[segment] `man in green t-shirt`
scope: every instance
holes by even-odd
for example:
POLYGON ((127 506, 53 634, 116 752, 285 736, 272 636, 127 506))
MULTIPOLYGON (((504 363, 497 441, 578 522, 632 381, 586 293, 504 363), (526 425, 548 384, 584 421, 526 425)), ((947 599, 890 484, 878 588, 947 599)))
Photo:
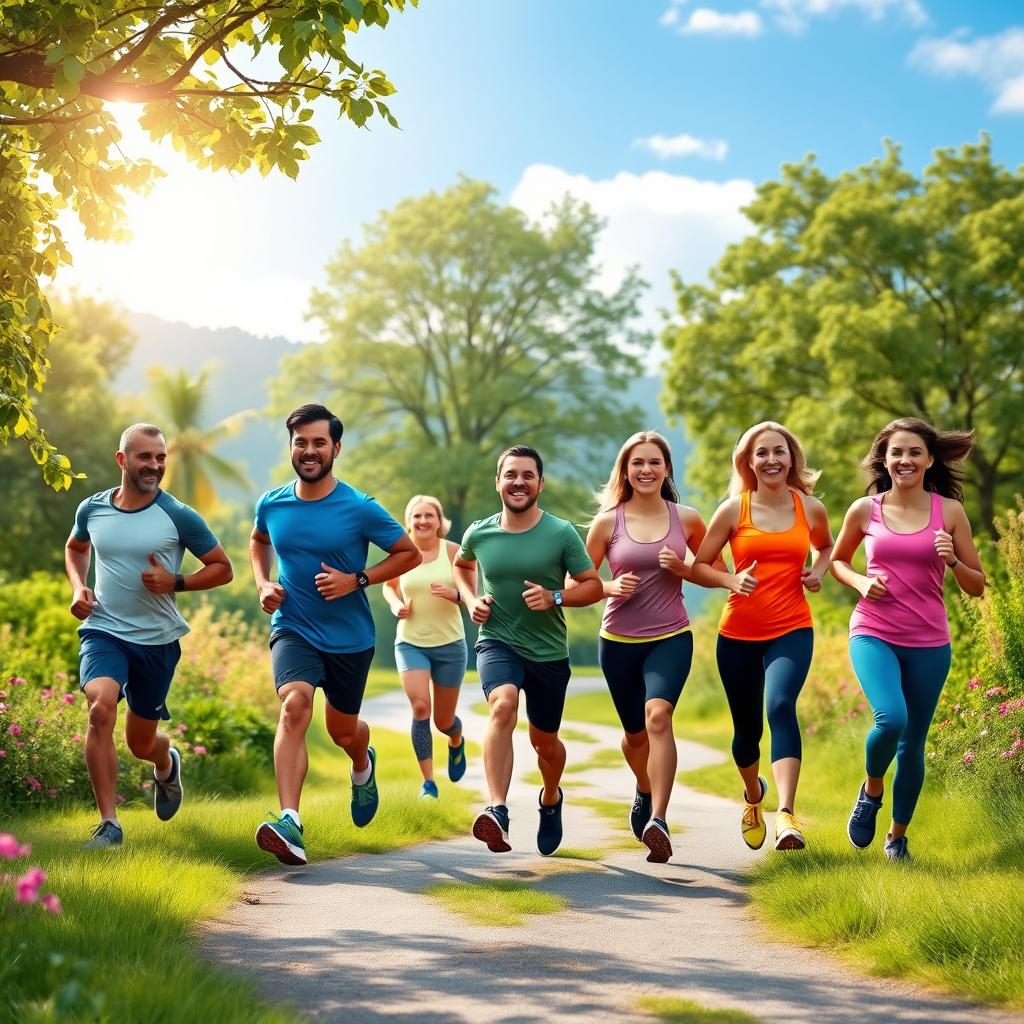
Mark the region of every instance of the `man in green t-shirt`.
POLYGON ((473 834, 493 852, 510 851, 507 800, 513 765, 513 733, 517 720, 520 690, 525 692, 529 733, 544 784, 540 795, 538 849, 544 856, 554 853, 562 840, 562 793, 559 783, 565 765, 565 749, 558 736, 570 672, 563 606, 581 607, 595 603, 603 597, 602 583, 573 524, 542 511, 536 503, 544 484, 542 458, 533 448, 521 444, 505 450, 497 461, 496 489, 504 506, 499 513, 470 525, 453 566, 456 585, 480 631, 476 648, 478 673, 489 705, 489 722, 484 743, 484 766, 492 802, 474 821, 473 834), (480 566, 483 595, 476 596, 476 564, 480 566), (562 590, 567 574, 580 585, 562 590))

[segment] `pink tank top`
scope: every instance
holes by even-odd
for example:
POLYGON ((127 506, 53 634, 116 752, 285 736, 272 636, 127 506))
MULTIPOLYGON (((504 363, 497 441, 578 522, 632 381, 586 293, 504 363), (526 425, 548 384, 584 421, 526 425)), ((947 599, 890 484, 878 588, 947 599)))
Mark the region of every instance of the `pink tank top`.
POLYGON ((873 636, 899 646, 914 647, 939 647, 951 642, 942 588, 946 566, 934 547, 935 531, 944 528, 941 495, 931 493, 931 515, 926 528, 911 534, 896 533, 886 526, 882 513, 883 493, 872 497, 871 512, 865 535, 868 576, 883 574, 888 578, 887 593, 877 601, 859 600, 851 617, 850 636, 873 636))
POLYGON ((635 591, 627 597, 614 596, 607 599, 602 622, 602 633, 638 640, 660 637, 684 630, 690 625, 683 601, 680 578, 659 566, 658 555, 660 549, 667 545, 683 560, 686 554, 686 539, 675 504, 667 501, 669 513, 669 530, 663 538, 650 542, 636 541, 627 533, 623 503, 617 506, 615 524, 607 549, 607 560, 614 578, 628 571, 638 576, 640 581, 635 591))

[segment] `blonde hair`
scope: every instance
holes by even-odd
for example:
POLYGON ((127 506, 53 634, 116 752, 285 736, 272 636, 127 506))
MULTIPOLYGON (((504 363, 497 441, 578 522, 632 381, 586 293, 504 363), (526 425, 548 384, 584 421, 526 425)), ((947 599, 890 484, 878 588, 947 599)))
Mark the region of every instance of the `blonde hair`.
POLYGON ((733 467, 729 488, 729 496, 736 496, 745 491, 757 490, 757 479, 749 464, 754 445, 760 434, 769 431, 777 432, 787 441, 791 460, 791 465, 786 481, 788 486, 810 496, 821 471, 809 468, 804 450, 798 439, 784 426, 774 421, 763 421, 749 428, 739 439, 733 451, 732 459, 733 467))
POLYGON ((412 497, 407 504, 404 517, 406 531, 411 534, 411 516, 415 507, 422 503, 427 503, 433 507, 437 514, 440 524, 436 535, 442 539, 447 537, 452 525, 450 520, 445 517, 441 503, 436 497, 420 494, 412 497))
POLYGON ((627 464, 633 449, 642 443, 651 443, 659 448, 665 461, 666 475, 661 487, 661 496, 666 500, 675 503, 679 503, 679 494, 674 481, 671 449, 666 439, 655 430, 646 430, 634 434, 625 441, 617 454, 609 479, 595 496, 599 507, 599 512, 607 511, 630 499, 634 494, 633 488, 628 479, 627 464))

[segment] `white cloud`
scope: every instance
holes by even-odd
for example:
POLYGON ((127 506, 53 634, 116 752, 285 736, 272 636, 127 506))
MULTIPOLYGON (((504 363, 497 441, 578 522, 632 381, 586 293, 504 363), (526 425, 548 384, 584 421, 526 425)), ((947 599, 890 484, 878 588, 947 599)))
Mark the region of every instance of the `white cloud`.
POLYGON ((880 21, 892 12, 911 25, 922 26, 929 20, 926 11, 918 0, 762 0, 762 7, 775 13, 778 24, 787 31, 796 33, 804 31, 810 18, 837 14, 848 9, 861 10, 871 21, 880 21))
POLYGON ((638 175, 622 172, 609 179, 596 180, 545 164, 527 167, 509 200, 535 221, 567 193, 588 203, 608 223, 599 240, 595 259, 602 266, 598 286, 611 292, 621 281, 628 267, 638 264, 641 276, 651 284, 642 302, 642 324, 656 332, 663 325, 657 309, 675 307, 668 271, 676 268, 687 282, 706 281, 708 270, 718 261, 727 245, 746 237, 753 228, 740 210, 754 199, 755 187, 752 181, 736 179, 720 183, 656 171, 638 175))
POLYGON ((994 95, 992 113, 1024 113, 1024 28, 1014 26, 997 35, 968 40, 966 30, 961 30, 941 39, 927 38, 919 41, 907 59, 911 64, 931 73, 947 76, 964 75, 978 79, 986 85, 994 95))
POLYGON ((724 160, 728 151, 728 145, 724 140, 712 139, 703 139, 684 133, 670 138, 659 134, 634 140, 633 147, 647 149, 662 159, 693 156, 713 160, 724 160))
POLYGON ((669 8, 668 7, 659 19, 659 24, 668 27, 676 25, 680 19, 680 12, 679 8, 686 4, 689 0, 671 0, 669 8))
POLYGON ((692 12, 689 19, 677 29, 682 34, 736 35, 750 37, 760 35, 764 27, 760 15, 755 11, 744 11, 733 14, 724 13, 708 8, 698 8, 692 12))

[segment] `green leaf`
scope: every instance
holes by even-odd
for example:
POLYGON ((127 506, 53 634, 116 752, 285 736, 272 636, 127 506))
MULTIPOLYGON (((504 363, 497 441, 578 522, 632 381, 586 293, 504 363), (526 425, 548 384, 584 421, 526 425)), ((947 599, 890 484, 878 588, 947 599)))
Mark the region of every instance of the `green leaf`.
POLYGON ((62 63, 61 67, 65 81, 77 84, 84 79, 86 71, 84 65, 75 57, 70 57, 62 63))

